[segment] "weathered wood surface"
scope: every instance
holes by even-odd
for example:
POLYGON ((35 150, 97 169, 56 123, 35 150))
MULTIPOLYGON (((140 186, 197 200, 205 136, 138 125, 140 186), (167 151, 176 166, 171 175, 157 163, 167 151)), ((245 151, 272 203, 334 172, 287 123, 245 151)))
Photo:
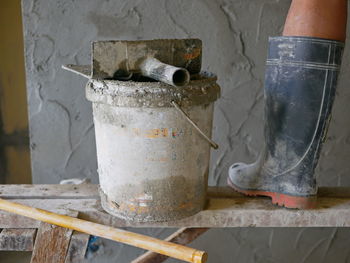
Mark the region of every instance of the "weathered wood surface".
POLYGON ((87 248, 90 235, 83 233, 75 231, 73 231, 71 238, 65 263, 81 263, 86 261, 84 260, 87 248))
MULTIPOLYGON (((0 184, 0 198, 9 199, 39 199, 43 197, 46 199, 69 199, 73 198, 86 199, 92 199, 99 198, 98 188, 99 186, 95 184, 82 184, 78 185, 68 184, 13 184, 0 184)), ((339 197, 350 198, 350 187, 320 187, 318 193, 318 197, 339 197)), ((228 187, 208 187, 208 196, 211 198, 223 198, 242 197, 242 195, 234 191, 228 187)))
MULTIPOLYGON (((0 231, 0 251, 33 251, 37 230, 38 229, 13 229, 7 228, 0 231)), ((90 235, 74 231, 71 237, 65 261, 65 263, 83 263, 90 235)))
MULTIPOLYGON (((165 240, 171 242, 178 244, 185 245, 189 244, 199 236, 206 232, 210 228, 181 228, 166 238, 165 240)), ((168 257, 164 255, 158 254, 154 252, 150 251, 148 251, 131 262, 132 263, 160 263, 165 261, 168 257)))
POLYGON ((33 184, 15 184, 11 185, 7 184, 3 185, 0 184, 0 198, 9 199, 38 199, 42 198, 49 199, 70 199, 74 198, 85 199, 90 199, 99 198, 98 185, 94 184, 80 184, 82 185, 64 184, 61 185, 59 184, 37 185, 33 184))
MULTIPOLYGON (((207 209, 193 216, 180 220, 167 222, 145 223, 128 222, 109 215, 101 209, 98 193, 98 187, 94 185, 82 184, 67 187, 76 187, 75 191, 66 189, 67 185, 35 185, 24 188, 35 193, 34 199, 19 186, 1 187, 0 199, 9 197, 12 201, 60 213, 68 209, 79 211, 79 218, 115 227, 233 227, 317 227, 350 227, 350 188, 320 188, 317 210, 292 210, 273 206, 268 198, 254 198, 241 196, 228 188, 209 188, 209 199, 207 209), (54 194, 50 196, 51 188, 54 194), (17 190, 11 193, 11 189, 17 190)), ((0 228, 37 228, 40 222, 0 211, 0 228)))
POLYGON ((14 229, 8 228, 10 229, 3 229, 0 234, 0 251, 32 251, 33 249, 36 233, 37 229, 14 229))
MULTIPOLYGON (((65 263, 66 257, 67 257, 68 249, 73 230, 53 225, 47 223, 41 222, 38 231, 31 259, 31 263, 65 263)), ((71 212, 67 215, 76 217, 79 214, 76 212, 71 212)))

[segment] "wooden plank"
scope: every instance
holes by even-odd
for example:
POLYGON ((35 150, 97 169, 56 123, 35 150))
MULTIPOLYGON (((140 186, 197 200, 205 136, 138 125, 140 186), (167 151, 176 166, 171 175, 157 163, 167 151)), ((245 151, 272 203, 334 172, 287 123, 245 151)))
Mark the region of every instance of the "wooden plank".
POLYGON ((68 250, 67 256, 65 262, 66 263, 80 263, 84 262, 85 255, 87 248, 90 235, 83 233, 75 231, 74 231, 72 235, 68 250))
POLYGON ((38 199, 42 198, 49 199, 70 199, 75 198, 84 199, 99 198, 98 188, 99 186, 95 184, 82 184, 80 185, 64 184, 63 185, 57 184, 35 185, 33 184, 20 184, 16 185, 0 185, 0 198, 9 199, 27 199, 38 199))
MULTIPOLYGON (((189 244, 199 236, 206 232, 209 228, 181 228, 166 238, 165 240, 171 242, 178 244, 185 245, 189 244)), ((150 251, 148 251, 131 262, 132 263, 160 263, 165 261, 168 257, 164 255, 158 254, 154 252, 150 251)))
POLYGON ((38 228, 40 224, 38 221, 28 218, 14 214, 5 212, 1 210, 0 211, 0 228, 38 228))
MULTIPOLYGON (((282 208, 272 205, 270 199, 266 198, 236 197, 238 198, 213 198, 209 200, 207 208, 194 216, 175 221, 163 222, 154 222, 142 223, 125 221, 112 216, 103 211, 99 201, 95 199, 85 199, 81 200, 77 199, 46 199, 17 199, 12 201, 60 213, 65 210, 69 209, 79 211, 79 217, 94 222, 117 227, 221 227, 248 227, 252 226, 257 227, 350 227, 350 198, 341 198, 319 197, 317 208, 312 210, 298 210, 282 208)), ((0 211, 0 228, 35 228, 29 221, 20 221, 22 217, 0 211), (24 225, 18 225, 18 222, 24 223, 24 225)))
POLYGON ((193 216, 185 218, 181 220, 165 222, 151 222, 147 223, 127 222, 105 214, 104 212, 96 211, 90 211, 86 212, 82 211, 81 218, 92 221, 115 226, 116 227, 210 227, 304 227, 350 227, 350 200, 343 198, 319 198, 317 208, 312 210, 299 210, 289 209, 273 206, 269 198, 260 198, 240 197, 227 199, 223 198, 214 199, 210 199, 207 208, 193 216))
POLYGON ((68 249, 69 244, 72 231, 68 229, 51 225, 46 223, 42 223, 38 231, 38 236, 34 248, 31 260, 31 263, 64 263, 68 249))
MULTIPOLYGON (((66 258, 71 237, 73 231, 69 229, 49 224, 42 222, 38 230, 37 236, 32 255, 31 259, 31 263, 65 263, 66 258)), ((77 216, 79 212, 71 212, 67 213, 70 216, 77 216)))
MULTIPOLYGON (((43 197, 46 199, 70 199, 74 198, 85 199, 98 199, 99 197, 98 188, 99 186, 95 184, 65 185, 52 184, 38 185, 29 184, 15 185, 0 185, 0 198, 9 199, 39 199, 43 197)), ((318 193, 319 197, 329 197, 350 198, 350 187, 320 187, 318 193)), ((208 198, 224 198, 241 197, 242 195, 234 191, 228 187, 208 187, 208 198)))
MULTIPOLYGON (((194 216, 180 220, 168 222, 148 223, 127 222, 105 213, 101 207, 96 185, 34 185, 29 188, 10 184, 8 188, 0 185, 3 192, 0 194, 0 198, 6 196, 16 202, 60 213, 68 209, 79 211, 81 218, 95 222, 117 227, 245 227, 249 226, 264 227, 340 227, 350 226, 350 188, 320 188, 317 208, 313 210, 292 210, 273 206, 269 198, 257 198, 245 197, 236 193, 227 187, 209 188, 209 197, 208 208, 194 216), (27 188, 32 194, 37 191, 35 197, 26 193, 27 188)), ((0 211, 0 228, 35 228, 39 227, 40 222, 20 216, 0 211)))
POLYGON ((0 251, 32 251, 33 249, 36 233, 37 229, 3 229, 0 234, 0 251))

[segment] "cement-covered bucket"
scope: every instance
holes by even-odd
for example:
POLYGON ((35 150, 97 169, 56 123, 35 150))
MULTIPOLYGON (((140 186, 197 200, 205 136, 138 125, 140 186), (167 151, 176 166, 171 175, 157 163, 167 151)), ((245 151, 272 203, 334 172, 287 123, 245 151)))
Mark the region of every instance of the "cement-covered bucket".
POLYGON ((206 199, 210 152, 211 145, 205 137, 190 123, 191 119, 205 135, 211 136, 213 113, 213 103, 219 97, 220 89, 216 82, 216 76, 208 73, 202 73, 196 75, 192 75, 190 83, 186 86, 176 87, 159 82, 145 82, 90 79, 86 87, 86 95, 88 100, 92 101, 95 128, 100 189, 102 206, 108 213, 124 219, 135 221, 164 221, 177 219, 192 215, 203 209, 206 199))

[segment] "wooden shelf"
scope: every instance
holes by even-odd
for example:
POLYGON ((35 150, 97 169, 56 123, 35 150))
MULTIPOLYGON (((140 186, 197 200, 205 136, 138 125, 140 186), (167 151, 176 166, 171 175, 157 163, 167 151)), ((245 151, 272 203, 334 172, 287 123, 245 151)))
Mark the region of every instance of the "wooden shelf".
MULTIPOLYGON (((0 198, 8 199, 12 201, 55 212, 64 213, 68 210, 79 211, 78 217, 95 222, 116 227, 205 227, 209 228, 222 227, 350 227, 350 188, 319 188, 318 208, 311 210, 293 210, 274 206, 268 198, 258 198, 245 197, 226 187, 209 187, 207 209, 193 216, 181 220, 166 222, 140 223, 121 220, 106 213, 101 207, 98 192, 98 185, 89 184, 75 185, 0 185, 0 198)), ((0 210, 0 228, 36 228, 40 227, 40 222, 0 210)))

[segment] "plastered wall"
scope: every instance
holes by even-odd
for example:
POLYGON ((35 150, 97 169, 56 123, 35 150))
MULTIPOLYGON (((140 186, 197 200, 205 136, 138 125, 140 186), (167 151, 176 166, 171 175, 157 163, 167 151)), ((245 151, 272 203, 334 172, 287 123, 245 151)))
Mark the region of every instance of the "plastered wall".
MULTIPOLYGON (((31 143, 33 183, 57 183, 62 179, 74 177, 88 177, 97 183, 95 140, 90 103, 84 97, 85 79, 62 70, 61 64, 90 64, 90 42, 94 40, 111 39, 138 39, 198 37, 204 41, 203 69, 217 73, 223 96, 216 104, 213 137, 220 145, 220 150, 212 152, 211 172, 209 181, 210 185, 225 185, 228 166, 235 161, 252 161, 256 159, 262 143, 263 81, 268 36, 280 34, 290 1, 286 0, 179 0, 119 1, 25 0, 22 3, 25 34, 27 86, 31 143)), ((297 229, 246 228, 242 229, 213 229, 194 242, 193 246, 208 250, 210 263, 239 262, 350 262, 350 231, 346 229, 327 228, 297 229)), ((349 51, 347 47, 330 128, 317 171, 320 185, 336 186, 350 186, 350 167, 349 163, 350 145, 350 107, 349 51)), ((91 262, 128 262, 143 251, 122 245, 104 241, 100 250, 92 257, 91 262)), ((163 237, 172 231, 164 229, 140 229, 142 233, 163 237)))

